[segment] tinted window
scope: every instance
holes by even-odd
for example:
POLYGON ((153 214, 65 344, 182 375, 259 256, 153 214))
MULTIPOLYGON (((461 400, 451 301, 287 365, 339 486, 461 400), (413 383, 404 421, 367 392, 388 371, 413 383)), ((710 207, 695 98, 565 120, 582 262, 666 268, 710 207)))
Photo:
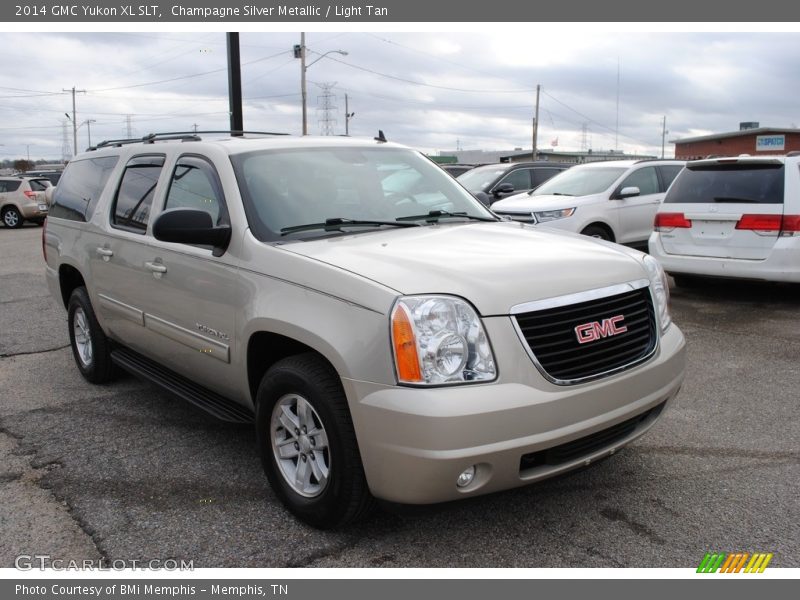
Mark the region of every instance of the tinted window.
POLYGON ((41 179, 35 180, 31 179, 29 182, 30 187, 32 191, 45 191, 48 187, 52 187, 50 181, 46 179, 41 179))
POLYGON ((518 169, 511 172, 498 183, 497 185, 509 183, 513 186, 515 191, 529 190, 532 186, 530 180, 530 169, 518 169))
POLYGON ((8 180, 0 182, 0 192, 13 192, 20 188, 21 180, 8 180))
POLYGON ((72 160, 66 168, 54 193, 53 202, 49 212, 49 216, 73 220, 88 221, 91 217, 111 173, 118 161, 118 156, 107 156, 73 161, 72 160))
POLYGON ((784 168, 782 164, 742 164, 719 164, 687 167, 677 177, 665 198, 665 202, 674 203, 737 203, 782 204, 784 193, 784 168))
POLYGON ((535 187, 546 181, 562 171, 564 169, 550 168, 536 168, 532 170, 532 183, 534 187, 535 187))
POLYGON ((684 166, 678 165, 664 165, 662 166, 658 166, 657 168, 661 175, 663 187, 662 186, 662 191, 666 191, 672 182, 680 172, 684 166))
POLYGON ((185 208, 190 208, 204 211, 209 213, 213 223, 220 224, 225 218, 223 194, 217 174, 212 165, 205 160, 195 157, 186 156, 179 159, 173 173, 164 209, 185 208))
POLYGON ((127 164, 116 196, 112 221, 115 226, 139 233, 144 233, 147 226, 155 189, 164 163, 164 156, 144 156, 134 158, 127 164))
POLYGON ((507 171, 508 167, 504 165, 488 165, 475 168, 457 177, 458 181, 467 189, 474 192, 478 191, 482 191, 500 176, 507 171))
POLYGON ((618 189, 619 191, 627 187, 637 187, 640 191, 640 195, 645 195, 658 193, 659 189, 657 175, 654 167, 647 167, 639 169, 623 180, 618 189))

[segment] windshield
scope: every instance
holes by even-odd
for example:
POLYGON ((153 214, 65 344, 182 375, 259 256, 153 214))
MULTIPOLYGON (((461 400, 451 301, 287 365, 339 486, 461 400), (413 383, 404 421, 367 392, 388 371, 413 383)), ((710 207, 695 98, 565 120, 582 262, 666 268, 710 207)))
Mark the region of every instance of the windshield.
POLYGON ((460 175, 456 178, 458 182, 472 192, 484 191, 487 187, 508 170, 509 166, 488 165, 480 167, 477 167, 460 175))
POLYGON ((532 194, 536 196, 543 195, 556 195, 583 196, 601 193, 609 188, 627 169, 623 167, 573 167, 555 176, 537 188, 532 194))
POLYGON ((373 230, 374 228, 358 229, 356 221, 381 226, 418 219, 422 225, 431 222, 430 213, 437 219, 463 220, 472 217, 494 220, 492 214, 462 188, 443 170, 418 153, 409 149, 385 147, 318 147, 311 148, 258 151, 231 156, 244 201, 249 223, 257 238, 264 241, 315 237, 332 234, 331 222, 336 225, 334 234, 373 230), (302 226, 327 223, 328 227, 308 228, 302 226))

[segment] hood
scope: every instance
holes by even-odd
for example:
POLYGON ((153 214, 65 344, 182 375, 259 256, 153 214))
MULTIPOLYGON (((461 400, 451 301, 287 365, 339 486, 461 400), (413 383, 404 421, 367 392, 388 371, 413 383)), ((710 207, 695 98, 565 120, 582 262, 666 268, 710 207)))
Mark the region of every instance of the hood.
MULTIPOLYGON (((481 223, 472 222, 385 230, 286 244, 281 249, 317 260, 373 280, 404 294, 451 294, 467 299, 484 315, 505 315, 516 304, 627 282, 648 277, 636 253, 612 244, 605 244, 583 236, 540 230, 524 224, 511 222, 481 223)), ((347 278, 342 276, 340 285, 347 290, 347 278)))
POLYGON ((508 212, 529 213, 534 211, 555 210, 579 206, 595 202, 604 198, 602 195, 570 196, 558 195, 530 195, 526 193, 510 196, 491 205, 491 211, 502 212, 508 212))

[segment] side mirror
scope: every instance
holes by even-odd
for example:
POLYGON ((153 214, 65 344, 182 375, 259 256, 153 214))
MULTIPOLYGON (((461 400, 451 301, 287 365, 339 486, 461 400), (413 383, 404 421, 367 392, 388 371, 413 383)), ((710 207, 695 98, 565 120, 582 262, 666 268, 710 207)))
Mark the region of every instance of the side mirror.
POLYGON ((482 204, 488 208, 492 204, 492 200, 489 195, 482 191, 478 191, 473 194, 475 198, 479 200, 482 204))
POLYGON ((622 199, 630 197, 639 196, 640 194, 640 189, 635 186, 630 186, 622 188, 616 197, 622 199))
POLYGON ((215 256, 221 255, 228 246, 231 236, 231 229, 229 225, 214 226, 210 214, 201 210, 182 208, 178 208, 165 211, 158 216, 153 225, 153 234, 156 239, 167 242, 213 246, 215 256))
POLYGON ((507 195, 513 193, 515 189, 512 183, 501 183, 493 189, 492 193, 496 198, 500 198, 503 195, 507 195))

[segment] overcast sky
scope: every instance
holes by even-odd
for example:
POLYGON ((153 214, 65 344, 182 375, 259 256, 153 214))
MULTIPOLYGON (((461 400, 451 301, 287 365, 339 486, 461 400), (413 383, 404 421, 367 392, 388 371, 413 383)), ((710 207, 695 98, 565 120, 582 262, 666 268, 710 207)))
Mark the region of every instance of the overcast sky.
MULTIPOLYGON (((559 150, 580 150, 583 144, 596 150, 617 149, 660 155, 662 119, 665 115, 669 139, 736 130, 740 121, 759 121, 762 126, 789 127, 800 125, 800 33, 608 33, 569 35, 561 28, 550 35, 507 35, 497 29, 495 33, 308 33, 309 63, 330 50, 344 50, 348 56, 332 53, 309 67, 309 133, 319 134, 319 84, 335 84, 335 134, 344 134, 345 93, 355 114, 350 124, 351 135, 373 136, 382 128, 389 139, 432 152, 467 149, 504 150, 531 146, 531 128, 536 84, 541 84, 539 146, 548 148, 557 140, 559 150)), ((213 32, 175 33, 36 33, 0 34, 0 158, 62 158, 64 113, 72 111, 72 96, 61 89, 75 87, 86 92, 77 95, 77 121, 91 123, 92 142, 126 136, 128 114, 134 137, 160 131, 229 128, 225 33, 213 32)), ((245 129, 301 133, 300 65, 290 50, 299 40, 299 33, 241 33, 241 50, 245 129)), ((79 151, 88 145, 87 124, 78 129, 79 151)), ((68 142, 71 153, 72 131, 70 123, 68 142)))

